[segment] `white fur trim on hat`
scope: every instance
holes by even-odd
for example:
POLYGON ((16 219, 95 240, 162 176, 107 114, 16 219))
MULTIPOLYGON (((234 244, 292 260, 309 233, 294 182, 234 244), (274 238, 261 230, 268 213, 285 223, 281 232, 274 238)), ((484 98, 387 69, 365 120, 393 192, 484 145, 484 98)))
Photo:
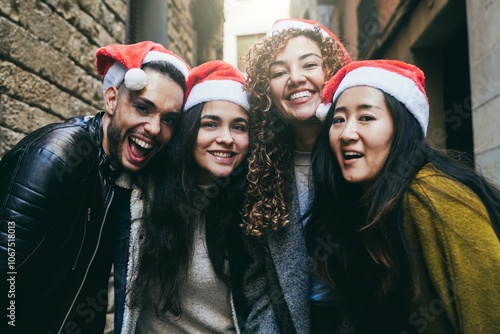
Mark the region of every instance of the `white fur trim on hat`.
MULTIPOLYGON (((297 20, 283 20, 275 23, 267 33, 267 37, 272 36, 273 33, 277 31, 280 32, 292 28, 294 28, 302 30, 314 30, 314 28, 318 26, 316 26, 309 23, 297 20)), ((322 35, 326 38, 331 37, 329 33, 323 29, 320 29, 322 35)))
POLYGON ((353 70, 346 75, 333 95, 332 101, 335 101, 346 89, 358 86, 368 86, 379 89, 391 95, 406 106, 418 121, 422 129, 425 137, 427 130, 429 115, 429 105, 426 97, 413 80, 409 78, 391 71, 382 68, 365 66, 353 70))
POLYGON ((231 80, 206 80, 195 85, 190 92, 187 99, 184 108, 184 112, 199 103, 219 100, 232 102, 239 105, 247 111, 249 110, 249 105, 247 93, 243 89, 243 85, 237 81, 231 80))
MULTIPOLYGON (((144 77, 133 68, 128 71, 119 61, 115 61, 105 74, 103 81, 103 93, 110 87, 119 87, 125 79, 125 77, 129 71, 134 70, 135 73, 127 80, 126 87, 131 90, 140 90, 145 87, 144 77), (140 84, 144 84, 142 88, 140 84)), ((188 77, 189 69, 185 63, 175 56, 165 53, 153 50, 148 52, 143 60, 142 64, 154 61, 164 61, 170 63, 181 72, 185 79, 188 77)), ((140 68, 137 69, 141 71, 145 74, 140 68)))
POLYGON ((323 122, 332 104, 333 103, 326 103, 328 104, 321 103, 320 104, 317 108, 316 113, 316 117, 322 122, 323 122))
POLYGON ((172 55, 165 53, 153 50, 153 51, 148 52, 143 61, 143 64, 153 61, 164 61, 170 63, 174 66, 182 73, 185 78, 188 76, 189 70, 189 69, 184 62, 183 62, 178 58, 172 55))
POLYGON ((104 77, 103 82, 103 92, 104 92, 110 87, 119 87, 119 86, 122 82, 127 71, 127 70, 121 63, 117 62, 115 62, 109 69, 104 77))

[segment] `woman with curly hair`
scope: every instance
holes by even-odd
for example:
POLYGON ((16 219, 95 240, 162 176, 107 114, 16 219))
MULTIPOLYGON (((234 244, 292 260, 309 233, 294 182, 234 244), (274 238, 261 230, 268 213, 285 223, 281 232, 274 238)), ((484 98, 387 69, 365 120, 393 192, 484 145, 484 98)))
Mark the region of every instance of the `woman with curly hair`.
POLYGON ((500 190, 468 165, 430 147, 425 141, 429 115, 429 106, 424 88, 424 73, 415 66, 395 60, 354 61, 342 69, 324 87, 324 102, 331 105, 313 151, 312 165, 314 196, 306 229, 306 240, 311 256, 326 238, 338 246, 328 256, 320 260, 316 268, 326 284, 335 287, 335 301, 351 318, 356 333, 500 333, 500 288, 500 190))
POLYGON ((251 130, 251 136, 255 140, 250 149, 248 178, 249 184, 243 207, 243 227, 247 234, 247 247, 254 258, 245 276, 244 288, 251 310, 247 323, 247 331, 251 333, 316 333, 316 327, 325 327, 314 320, 319 315, 329 311, 332 303, 329 293, 319 279, 311 274, 302 225, 299 221, 307 208, 309 199, 309 172, 310 154, 321 124, 314 114, 321 101, 320 94, 325 83, 341 66, 350 61, 350 57, 336 36, 322 25, 314 21, 298 19, 283 19, 275 22, 267 37, 254 45, 246 56, 247 72, 247 88, 250 99, 250 107, 255 117, 255 126, 251 130), (310 303, 312 318, 310 322, 310 303))

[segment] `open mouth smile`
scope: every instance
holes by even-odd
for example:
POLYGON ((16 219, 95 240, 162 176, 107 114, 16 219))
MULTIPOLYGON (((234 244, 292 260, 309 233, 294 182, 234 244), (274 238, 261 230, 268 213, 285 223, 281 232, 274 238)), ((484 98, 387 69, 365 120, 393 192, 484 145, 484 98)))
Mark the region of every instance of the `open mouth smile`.
POLYGON ((344 151, 343 154, 343 156, 345 160, 349 160, 358 159, 364 157, 364 154, 358 152, 352 151, 344 151))
POLYGON ((148 143, 145 141, 133 136, 132 136, 129 139, 130 154, 131 153, 133 159, 139 162, 145 159, 152 153, 155 146, 154 144, 150 143, 148 143))
POLYGON ((303 91, 295 93, 294 93, 288 96, 288 100, 293 101, 302 99, 306 99, 310 97, 313 94, 309 91, 303 91))
POLYGON ((235 156, 235 154, 234 152, 220 151, 209 151, 210 154, 217 158, 230 158, 234 156, 235 156))
POLYGON ((136 144, 142 148, 146 150, 150 149, 154 146, 153 145, 145 142, 137 138, 133 137, 132 136, 131 141, 132 141, 136 144))

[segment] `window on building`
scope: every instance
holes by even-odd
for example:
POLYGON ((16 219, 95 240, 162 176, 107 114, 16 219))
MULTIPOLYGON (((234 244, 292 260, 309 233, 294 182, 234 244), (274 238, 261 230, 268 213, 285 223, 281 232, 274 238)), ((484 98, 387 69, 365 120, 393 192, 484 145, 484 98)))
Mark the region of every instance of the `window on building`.
POLYGON ((262 33, 260 34, 254 34, 237 36, 237 43, 238 61, 237 66, 240 70, 244 72, 245 68, 245 66, 241 59, 241 57, 247 54, 247 53, 253 45, 262 39, 262 38, 266 35, 262 33))

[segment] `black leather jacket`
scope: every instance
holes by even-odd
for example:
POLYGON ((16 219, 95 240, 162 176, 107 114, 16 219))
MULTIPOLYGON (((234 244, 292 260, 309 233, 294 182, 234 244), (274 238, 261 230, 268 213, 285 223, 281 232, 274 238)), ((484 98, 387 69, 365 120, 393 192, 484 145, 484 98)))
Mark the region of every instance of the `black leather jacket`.
POLYGON ((0 288, 2 333, 103 333, 107 300, 107 285, 112 257, 112 242, 110 224, 105 224, 113 196, 110 167, 101 146, 102 134, 102 111, 94 117, 74 118, 66 122, 46 126, 28 135, 0 160, 0 288))

